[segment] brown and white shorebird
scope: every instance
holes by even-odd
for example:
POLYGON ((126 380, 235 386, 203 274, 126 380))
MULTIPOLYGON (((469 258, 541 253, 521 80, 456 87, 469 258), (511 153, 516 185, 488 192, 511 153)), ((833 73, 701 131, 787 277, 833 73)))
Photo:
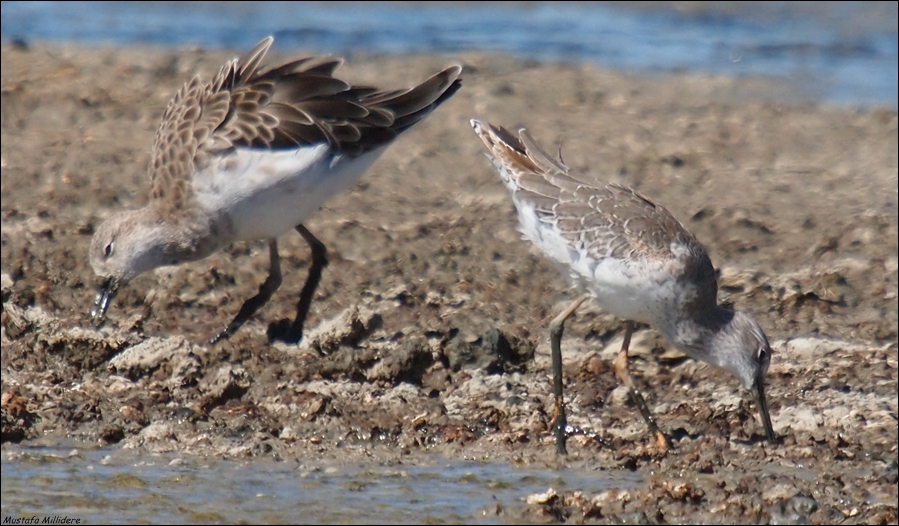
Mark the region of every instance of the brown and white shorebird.
POLYGON ((583 294, 550 323, 556 417, 554 429, 558 452, 565 455, 566 421, 562 392, 561 339, 565 320, 590 296, 602 308, 627 321, 623 345, 614 363, 616 372, 661 447, 671 449, 670 440, 658 427, 629 373, 627 356, 634 321, 650 324, 686 355, 732 373, 744 387, 754 391, 768 441, 776 441, 765 398, 764 383, 772 352, 762 329, 750 315, 717 305, 717 285, 713 266, 703 246, 669 211, 629 188, 612 183, 599 183, 575 174, 541 150, 524 128, 516 137, 503 128, 472 120, 471 125, 490 151, 488 155, 513 198, 523 235, 539 247, 583 294))
POLYGON ((297 306, 297 316, 282 339, 293 343, 301 338, 304 320, 327 259, 325 246, 301 224, 329 198, 349 186, 373 163, 397 136, 421 120, 460 89, 461 66, 452 65, 412 88, 387 91, 349 84, 332 76, 342 60, 330 58, 301 58, 267 70, 259 67, 274 38, 268 37, 259 42, 245 57, 227 62, 210 82, 196 77, 185 84, 169 103, 156 136, 149 171, 152 198, 144 209, 118 212, 98 227, 90 246, 90 264, 103 283, 90 316, 97 327, 103 322, 110 302, 117 290, 140 274, 155 268, 203 259, 232 241, 268 239, 271 271, 256 296, 246 300, 233 320, 212 339, 213 343, 230 336, 269 300, 282 281, 276 238, 294 228, 308 243, 312 252, 312 264, 297 306))

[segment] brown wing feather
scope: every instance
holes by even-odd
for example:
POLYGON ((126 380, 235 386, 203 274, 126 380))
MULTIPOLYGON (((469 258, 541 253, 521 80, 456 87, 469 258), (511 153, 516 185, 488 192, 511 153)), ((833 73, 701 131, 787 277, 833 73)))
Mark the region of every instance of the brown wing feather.
POLYGON ((262 40, 246 56, 227 62, 212 80, 204 84, 196 77, 183 86, 168 105, 157 133, 149 170, 152 198, 168 200, 173 206, 190 197, 190 178, 193 172, 206 166, 211 156, 221 154, 238 147, 279 149, 326 142, 349 155, 359 155, 385 145, 424 117, 459 89, 461 67, 452 65, 411 89, 380 91, 373 87, 351 85, 332 76, 343 60, 330 58, 304 58, 291 61, 265 71, 260 66, 273 41, 272 36, 262 40))
POLYGON ((702 245, 668 210, 629 188, 612 183, 592 183, 586 178, 573 175, 567 166, 553 159, 542 150, 524 129, 520 131, 520 140, 503 128, 473 121, 475 130, 489 149, 491 154, 502 166, 515 183, 514 198, 533 206, 541 220, 550 224, 572 245, 585 250, 597 261, 607 256, 627 259, 645 257, 668 258, 680 260, 682 276, 699 284, 700 295, 715 297, 716 287, 713 267, 702 245), (672 241, 690 251, 690 257, 683 258, 672 252, 672 241))

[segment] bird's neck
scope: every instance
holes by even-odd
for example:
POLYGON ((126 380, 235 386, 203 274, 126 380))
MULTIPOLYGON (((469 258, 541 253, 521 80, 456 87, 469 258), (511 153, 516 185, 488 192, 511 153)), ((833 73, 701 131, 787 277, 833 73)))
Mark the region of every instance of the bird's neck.
POLYGON ((665 335, 677 348, 692 358, 704 361, 715 367, 722 368, 720 360, 715 358, 716 354, 714 350, 718 345, 719 339, 726 337, 735 312, 716 305, 710 308, 697 312, 692 316, 681 319, 668 328, 665 335))
POLYGON ((200 211, 195 211, 187 213, 183 211, 162 215, 163 211, 158 211, 152 214, 156 217, 165 217, 168 225, 165 231, 166 238, 162 244, 163 250, 163 264, 167 265, 202 259, 208 256, 220 248, 219 238, 223 237, 217 234, 222 228, 221 221, 217 221, 212 217, 200 211))

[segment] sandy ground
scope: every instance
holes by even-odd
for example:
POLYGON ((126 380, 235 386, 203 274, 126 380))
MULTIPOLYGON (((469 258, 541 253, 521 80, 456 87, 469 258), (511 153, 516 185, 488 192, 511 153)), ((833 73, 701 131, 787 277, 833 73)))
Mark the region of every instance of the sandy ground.
MULTIPOLYGON (((130 48, 113 50, 40 44, 2 49, 2 441, 30 444, 115 444, 140 450, 220 455, 415 462, 416 455, 435 452, 454 458, 489 458, 539 466, 639 471, 647 484, 633 490, 592 495, 566 490, 532 498, 515 519, 545 521, 897 523, 897 113, 887 109, 858 110, 796 104, 772 81, 692 75, 634 77, 579 64, 542 65, 493 55, 464 55, 464 88, 432 116, 398 140, 351 190, 328 202, 306 225, 328 246, 330 259, 299 346, 268 342, 267 325, 291 316, 308 268, 309 250, 297 234, 280 239, 284 283, 271 302, 231 340, 213 347, 205 344, 256 290, 268 271, 265 243, 237 243, 205 260, 143 275, 120 293, 101 332, 88 325, 95 283, 86 255, 92 232, 111 212, 147 203, 146 168, 153 136, 166 103, 181 84, 197 72, 210 76, 231 53, 130 48), (631 367, 661 425, 675 440, 674 452, 656 451, 639 414, 616 383, 610 357, 621 343, 623 322, 588 305, 568 324, 563 344, 570 423, 599 432, 606 446, 579 434, 569 440, 569 457, 558 458, 548 428, 552 412, 547 324, 573 298, 564 280, 517 232, 514 209, 467 121, 473 116, 512 128, 523 126, 575 170, 632 186, 669 208, 706 246, 719 273, 719 299, 757 317, 774 345, 767 392, 780 445, 765 444, 753 401, 729 375, 683 357, 648 329, 636 333, 631 367)), ((350 57, 342 77, 385 87, 406 87, 453 61, 444 57, 357 57, 350 57)))

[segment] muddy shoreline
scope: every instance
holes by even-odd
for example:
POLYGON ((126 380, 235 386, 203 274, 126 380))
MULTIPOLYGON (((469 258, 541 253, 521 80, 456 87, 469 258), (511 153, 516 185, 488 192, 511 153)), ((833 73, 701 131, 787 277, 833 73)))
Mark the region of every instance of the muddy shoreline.
MULTIPOLYGON (((94 48, 37 43, 27 48, 2 46, 2 440, 9 445, 102 444, 148 452, 340 462, 412 463, 427 454, 573 469, 631 470, 643 474, 647 483, 638 489, 594 495, 567 488, 531 499, 511 520, 617 522, 897 523, 897 296, 898 284, 897 112, 778 102, 778 85, 764 79, 730 79, 703 75, 629 76, 583 64, 538 64, 497 55, 350 57, 340 74, 353 81, 402 88, 455 61, 465 65, 463 88, 427 120, 398 140, 352 189, 325 204, 306 226, 328 247, 329 260, 299 347, 268 342, 267 325, 291 316, 310 261, 308 248, 297 234, 279 239, 285 282, 269 304, 226 343, 211 347, 205 343, 257 289, 268 271, 265 243, 237 243, 203 261, 142 275, 118 295, 101 332, 87 324, 95 282, 86 257, 92 231, 109 213, 147 203, 146 167, 155 130, 168 99, 193 74, 211 75, 232 53, 94 48), (647 328, 634 334, 631 368, 662 428, 674 438, 675 453, 656 451, 639 415, 616 382, 611 362, 624 334, 621 320, 586 305, 567 326, 563 347, 570 424, 599 432, 608 448, 582 435, 570 438, 568 458, 557 458, 548 425, 553 412, 547 323, 573 298, 561 275, 517 233, 514 209, 467 121, 474 116, 512 128, 526 126, 541 144, 557 147, 571 168, 634 187, 669 208, 706 246, 719 273, 719 299, 751 313, 763 325, 774 348, 767 389, 774 427, 784 443, 766 445, 752 398, 728 375, 683 357, 647 328)), ((275 46, 271 60, 287 59, 275 46)))

